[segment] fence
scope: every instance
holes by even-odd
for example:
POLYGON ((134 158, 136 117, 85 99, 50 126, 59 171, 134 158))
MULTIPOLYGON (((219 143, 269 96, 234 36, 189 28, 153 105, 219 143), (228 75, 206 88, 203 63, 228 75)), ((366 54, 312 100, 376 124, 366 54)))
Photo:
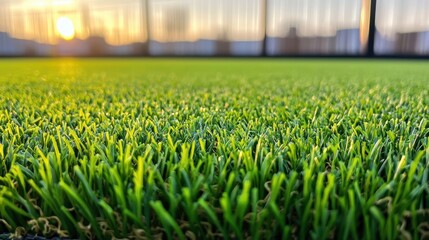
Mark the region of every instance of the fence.
POLYGON ((45 0, 23 1, 0 0, 0 56, 55 56, 144 55, 160 56, 165 55, 220 56, 360 56, 429 56, 429 0, 226 0, 125 0, 121 1, 105 0, 45 0), (58 18, 67 18, 72 22, 73 38, 67 40, 61 37, 61 28, 58 24, 58 18))

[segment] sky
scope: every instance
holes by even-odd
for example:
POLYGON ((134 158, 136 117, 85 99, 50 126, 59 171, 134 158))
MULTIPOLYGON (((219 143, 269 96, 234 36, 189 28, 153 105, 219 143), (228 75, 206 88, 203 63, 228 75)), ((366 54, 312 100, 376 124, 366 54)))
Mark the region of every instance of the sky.
POLYGON ((393 38, 397 32, 406 32, 425 31, 429 31, 429 0, 377 0, 376 26, 379 32, 385 36, 393 38))
POLYGON ((296 0, 270 0, 268 9, 271 14, 268 17, 268 27, 267 31, 268 35, 277 36, 286 36, 290 27, 296 27, 300 35, 305 36, 333 36, 338 29, 359 28, 360 22, 361 0, 306 0, 302 1, 296 0))
MULTIPOLYGON (((57 23, 60 18, 67 18, 72 22, 74 29, 74 37, 84 39, 93 35, 103 36, 109 44, 118 45, 136 42, 143 42, 150 38, 157 41, 194 41, 198 39, 221 39, 237 41, 254 41, 261 40, 266 32, 269 37, 281 37, 286 36, 291 28, 296 28, 299 35, 304 36, 331 36, 341 29, 359 29, 362 25, 362 4, 369 0, 267 0, 267 10, 265 15, 264 0, 147 0, 117 0, 0 0, 0 31, 5 31, 15 37, 34 40, 40 42, 54 44, 62 37, 57 23), (145 16, 149 12, 149 19, 145 16), (149 6, 148 12, 145 6, 149 6), (265 30, 265 19, 267 23, 265 30)), ((392 38, 396 32, 419 31, 429 30, 429 0, 378 0, 376 20, 377 29, 384 35, 392 38)))
POLYGON ((184 28, 184 34, 177 34, 177 40, 217 39, 222 38, 234 40, 261 40, 264 35, 264 27, 261 20, 263 16, 262 11, 262 5, 263 1, 259 0, 164 0, 151 1, 150 8, 151 6, 151 38, 162 40, 167 40, 175 33, 174 24, 169 31, 168 22, 175 22, 179 29, 184 28))
POLYGON ((0 0, 0 31, 4 31, 8 32, 15 37, 34 40, 45 43, 56 43, 59 37, 59 33, 56 24, 59 18, 66 17, 72 21, 75 29, 75 37, 84 39, 91 35, 104 36, 109 43, 119 45, 134 42, 141 42, 147 39, 146 25, 142 16, 145 11, 143 1, 131 0, 123 0, 119 1, 107 0, 35 0, 0 0))

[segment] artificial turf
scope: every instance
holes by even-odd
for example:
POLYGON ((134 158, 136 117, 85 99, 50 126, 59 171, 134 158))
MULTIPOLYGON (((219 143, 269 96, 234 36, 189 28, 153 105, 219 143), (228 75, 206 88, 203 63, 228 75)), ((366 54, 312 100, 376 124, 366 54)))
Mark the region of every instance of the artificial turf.
POLYGON ((417 239, 429 237, 429 146, 429 69, 427 61, 370 60, 266 59, 1 59, 0 65, 0 238, 31 236, 79 238, 180 239, 288 239, 292 238, 307 239, 417 239))

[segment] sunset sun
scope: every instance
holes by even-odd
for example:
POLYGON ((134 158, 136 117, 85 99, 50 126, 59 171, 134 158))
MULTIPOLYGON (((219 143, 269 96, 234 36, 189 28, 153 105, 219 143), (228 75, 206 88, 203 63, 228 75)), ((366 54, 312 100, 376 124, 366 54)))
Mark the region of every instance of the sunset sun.
POLYGON ((73 22, 69 18, 65 17, 61 17, 57 19, 56 26, 59 34, 62 38, 66 40, 72 40, 75 34, 75 30, 73 22))

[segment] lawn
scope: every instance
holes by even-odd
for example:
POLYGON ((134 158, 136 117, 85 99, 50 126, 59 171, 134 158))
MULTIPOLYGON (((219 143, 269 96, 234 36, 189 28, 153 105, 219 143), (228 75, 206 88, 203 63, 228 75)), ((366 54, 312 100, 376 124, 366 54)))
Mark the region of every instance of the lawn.
POLYGON ((211 59, 0 59, 0 238, 31 236, 108 239, 113 238, 146 239, 287 239, 291 238, 308 239, 417 239, 429 237, 429 69, 427 61, 371 60, 211 59))

